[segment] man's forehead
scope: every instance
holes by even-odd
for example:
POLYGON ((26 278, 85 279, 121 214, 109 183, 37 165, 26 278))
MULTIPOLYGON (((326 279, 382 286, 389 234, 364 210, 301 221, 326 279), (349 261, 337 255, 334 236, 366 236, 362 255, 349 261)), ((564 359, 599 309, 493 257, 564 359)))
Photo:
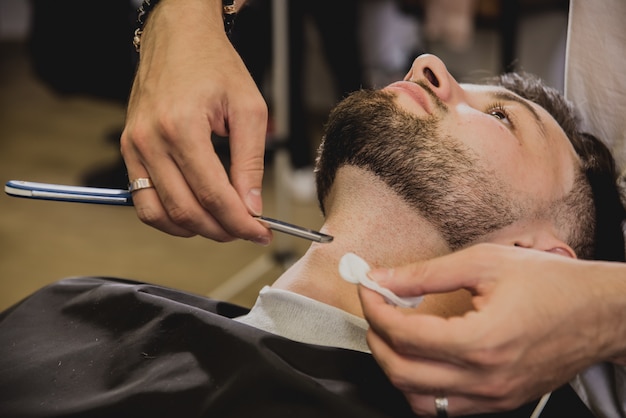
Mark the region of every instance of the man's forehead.
POLYGON ((481 84, 463 83, 459 85, 463 88, 462 89, 469 93, 482 93, 486 95, 493 96, 507 96, 514 97, 518 101, 523 101, 536 107, 541 108, 542 107, 533 102, 524 98, 516 93, 502 86, 497 85, 481 84))

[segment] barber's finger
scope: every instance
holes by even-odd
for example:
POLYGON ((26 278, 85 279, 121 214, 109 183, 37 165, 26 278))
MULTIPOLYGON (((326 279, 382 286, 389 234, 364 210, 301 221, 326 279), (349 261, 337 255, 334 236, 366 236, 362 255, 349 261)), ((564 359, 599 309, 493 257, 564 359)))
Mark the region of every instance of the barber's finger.
POLYGON ((507 247, 496 245, 482 244, 455 253, 390 269, 379 269, 373 270, 368 274, 371 278, 398 294, 404 296, 416 296, 431 293, 440 293, 449 292, 464 288, 473 291, 477 290, 478 284, 492 278, 485 274, 492 262, 493 252, 507 247))
POLYGON ((454 364, 448 364, 443 361, 438 361, 426 356, 418 356, 399 353, 395 348, 389 345, 387 340, 383 338, 374 330, 370 329, 367 335, 367 341, 372 353, 395 387, 405 392, 432 393, 436 390, 445 389, 447 393, 453 393, 462 379, 462 369, 454 364))
MULTIPOLYGON (((512 415, 529 416, 539 405, 544 395, 549 392, 532 393, 516 390, 505 396, 502 390, 498 388, 483 394, 474 394, 469 391, 465 392, 446 391, 446 389, 433 386, 429 391, 405 391, 404 394, 413 411, 420 416, 436 416, 435 398, 444 398, 447 402, 446 414, 450 417, 489 414, 494 414, 515 411, 512 415)), ((468 387, 482 387, 479 381, 473 384, 468 387)))
MULTIPOLYGON (((187 190, 191 190, 197 202, 204 211, 198 219, 206 225, 217 223, 222 230, 231 237, 240 238, 267 245, 271 239, 272 233, 252 217, 231 183, 221 161, 215 151, 209 135, 206 131, 200 131, 196 128, 186 133, 190 139, 187 143, 187 148, 174 150, 174 158, 188 186, 187 190)), ((217 237, 198 231, 204 236, 214 239, 217 237)), ((162 196, 163 199, 170 199, 171 195, 162 196)), ((175 191, 168 188, 168 192, 174 194, 175 191)), ((183 209, 195 209, 195 207, 188 207, 183 209)))
MULTIPOLYGON (((134 208, 139 219, 143 222, 162 231, 175 236, 188 237, 196 235, 193 231, 180 226, 172 222, 169 217, 158 196, 157 190, 153 187, 134 191, 132 194, 134 208)), ((127 151, 124 157, 129 179, 131 181, 141 178, 147 178, 152 179, 149 173, 138 159, 137 155, 127 151)))
POLYGON ((172 166, 171 170, 162 169, 160 173, 170 172, 165 178, 156 173, 153 178, 162 203, 170 220, 176 224, 192 231, 204 237, 221 242, 226 242, 231 241, 237 238, 224 229, 218 220, 209 212, 204 209, 199 203, 194 192, 190 188, 186 180, 179 171, 172 169, 176 166, 172 166))
POLYGON ((385 372, 392 384, 405 394, 416 412, 426 414, 430 412, 426 408, 433 404, 424 403, 425 399, 435 394, 446 394, 450 400, 456 398, 457 402, 449 411, 454 415, 464 415, 475 412, 486 412, 512 409, 529 400, 532 394, 527 392, 523 394, 511 389, 515 386, 506 382, 512 379, 504 379, 498 374, 491 374, 491 369, 463 364, 455 364, 452 359, 440 361, 425 357, 400 355, 389 346, 386 341, 370 329, 367 336, 367 340, 374 356, 385 372))
MULTIPOLYGON (((432 337, 424 339, 421 338, 422 328, 414 328, 420 321, 410 318, 403 314, 396 308, 388 304, 383 300, 378 300, 379 296, 368 290, 364 289, 360 289, 361 300, 365 319, 368 321, 371 331, 398 355, 403 356, 422 356, 426 358, 430 358, 435 357, 436 360, 446 357, 443 353, 435 349, 438 347, 433 347, 432 337)), ((371 347, 373 354, 379 347, 371 347)), ((428 333, 428 328, 423 330, 428 333)))
POLYGON ((133 179, 143 176, 149 177, 154 185, 154 189, 144 189, 133 193, 133 201, 139 218, 145 223, 170 234, 180 236, 191 236, 199 234, 217 241, 230 241, 235 238, 224 230, 214 218, 201 207, 179 169, 168 153, 154 145, 145 149, 139 149, 134 146, 129 146, 122 149, 124 157, 127 162, 129 175, 133 179))
POLYGON ((442 356, 441 353, 425 352, 421 355, 401 354, 374 330, 370 329, 367 335, 367 341, 372 353, 391 381, 395 386, 404 392, 414 392, 427 394, 438 393, 459 394, 465 396, 491 397, 501 388, 494 388, 492 377, 489 373, 491 369, 462 361, 458 358, 451 356, 442 356))
POLYGON ((139 219, 146 224, 158 229, 171 235, 183 237, 193 237, 196 233, 179 226, 171 221, 159 199, 157 193, 154 189, 143 189, 133 193, 133 200, 136 212, 139 219))
POLYGON ((452 417, 507 411, 514 409, 517 406, 511 406, 496 399, 491 398, 459 396, 447 394, 444 392, 434 394, 406 393, 405 396, 414 413, 421 417, 438 417, 435 402, 435 398, 445 398, 447 402, 447 416, 452 417))
POLYGON ((464 356, 474 342, 472 331, 474 327, 474 322, 466 320, 471 313, 463 317, 443 318, 435 315, 419 313, 418 311, 407 311, 388 304, 381 296, 370 290, 360 286, 359 293, 364 315, 372 330, 400 355, 424 357, 432 360, 463 364, 467 361, 464 356))
MULTIPOLYGON (((405 397, 412 410, 417 416, 425 418, 436 417, 441 416, 441 413, 437 411, 437 398, 443 399, 442 394, 425 394, 405 393, 405 397)), ((458 398, 450 396, 445 396, 446 406, 446 416, 451 417, 457 416, 462 409, 460 408, 461 402, 458 398)))
MULTIPOLYGON (((485 404, 485 400, 492 400, 474 392, 480 390, 480 386, 475 381, 470 379, 466 371, 460 367, 423 358, 403 356, 398 355, 381 339, 374 332, 368 332, 368 342, 377 361, 382 367, 392 384, 404 393, 413 411, 420 416, 436 416, 434 405, 434 397, 445 394, 448 400, 448 416, 464 415, 480 410, 491 410, 495 406, 485 404)), ((485 380, 478 379, 481 383, 485 380)))

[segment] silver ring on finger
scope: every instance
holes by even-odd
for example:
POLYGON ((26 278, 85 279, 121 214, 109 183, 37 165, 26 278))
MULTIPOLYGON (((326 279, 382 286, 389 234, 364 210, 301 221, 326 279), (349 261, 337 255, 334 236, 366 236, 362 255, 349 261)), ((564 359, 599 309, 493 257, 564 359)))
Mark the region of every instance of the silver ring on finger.
POLYGON ((154 186, 150 178, 138 178, 130 182, 128 189, 131 193, 142 189, 153 188, 154 188, 154 186))
POLYGON ((439 397, 435 397, 434 402, 435 406, 436 416, 438 418, 448 418, 448 401, 447 397, 443 396, 439 397))

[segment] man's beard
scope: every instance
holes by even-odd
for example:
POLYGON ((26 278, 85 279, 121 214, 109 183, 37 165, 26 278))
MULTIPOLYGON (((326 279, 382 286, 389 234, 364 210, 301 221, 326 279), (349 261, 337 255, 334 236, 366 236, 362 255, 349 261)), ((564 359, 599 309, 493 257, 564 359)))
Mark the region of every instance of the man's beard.
POLYGON ((440 135, 437 116, 420 119, 399 108, 393 101, 393 95, 387 92, 362 90, 354 93, 342 101, 330 114, 323 140, 319 150, 316 171, 317 177, 318 197, 323 210, 324 199, 328 194, 338 168, 344 165, 353 165, 370 171, 374 173, 440 231, 453 251, 477 241, 487 234, 510 224, 519 218, 521 209, 495 174, 484 168, 477 156, 458 139, 440 135))

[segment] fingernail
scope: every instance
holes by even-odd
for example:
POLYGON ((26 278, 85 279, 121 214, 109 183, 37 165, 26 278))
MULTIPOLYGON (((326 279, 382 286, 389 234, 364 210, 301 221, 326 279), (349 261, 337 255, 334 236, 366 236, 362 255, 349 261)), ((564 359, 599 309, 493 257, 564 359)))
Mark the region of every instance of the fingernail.
POLYGON ((263 246, 268 246, 270 243, 271 242, 269 238, 268 237, 260 236, 250 240, 256 244, 263 246))
POLYGON ((392 277, 394 269, 389 269, 379 268, 369 272, 368 275, 371 279, 380 284, 382 284, 389 280, 392 277))
POLYGON ((247 194, 245 203, 250 211, 255 215, 259 216, 262 212, 262 205, 261 188, 255 188, 250 190, 247 194))

